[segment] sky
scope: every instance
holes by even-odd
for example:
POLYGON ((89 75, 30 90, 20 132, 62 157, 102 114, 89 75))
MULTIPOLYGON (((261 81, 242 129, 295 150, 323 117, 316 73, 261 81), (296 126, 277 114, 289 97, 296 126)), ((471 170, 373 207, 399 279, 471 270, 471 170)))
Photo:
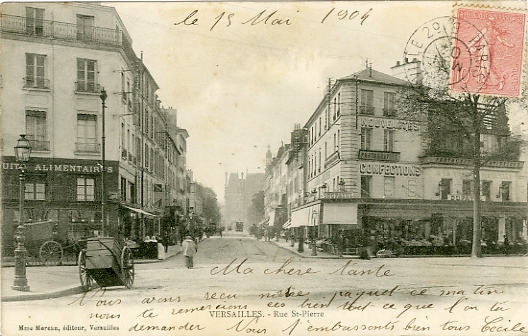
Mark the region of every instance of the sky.
POLYGON ((160 87, 158 93, 163 106, 177 109, 179 126, 188 130, 187 167, 193 171, 194 179, 215 190, 222 202, 226 172, 264 172, 266 152, 269 146, 274 156, 281 143, 290 143, 290 134, 296 123, 304 125, 324 96, 329 79, 342 78, 365 68, 366 61, 376 70, 391 74, 390 68, 398 61, 402 61, 405 47, 413 33, 424 23, 437 17, 452 15, 453 2, 446 1, 424 2, 272 2, 268 3, 224 2, 112 2, 103 4, 115 7, 133 40, 133 47, 138 56, 142 50, 144 62, 160 87))

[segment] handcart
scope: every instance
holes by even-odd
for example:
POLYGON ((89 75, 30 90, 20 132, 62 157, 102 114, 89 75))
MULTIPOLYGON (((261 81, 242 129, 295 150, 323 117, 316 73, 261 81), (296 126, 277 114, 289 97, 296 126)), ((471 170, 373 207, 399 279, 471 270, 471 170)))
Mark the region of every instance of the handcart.
POLYGON ((92 287, 93 280, 101 287, 124 286, 131 289, 134 281, 134 262, 131 251, 126 245, 111 237, 96 237, 94 238, 88 238, 86 242, 86 248, 79 253, 78 260, 79 275, 82 287, 84 291, 89 291, 92 287))

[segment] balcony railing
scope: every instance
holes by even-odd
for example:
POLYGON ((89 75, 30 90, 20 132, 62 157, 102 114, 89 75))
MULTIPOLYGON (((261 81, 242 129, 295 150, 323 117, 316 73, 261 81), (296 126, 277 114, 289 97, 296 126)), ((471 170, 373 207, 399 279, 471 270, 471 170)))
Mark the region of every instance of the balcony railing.
POLYGON ((363 115, 374 115, 375 109, 373 106, 360 106, 359 113, 363 115))
POLYGON ((49 79, 30 77, 25 77, 24 80, 24 88, 39 89, 50 89, 50 81, 49 79))
MULTIPOLYGON (((435 164, 458 165, 468 166, 472 165, 472 160, 468 158, 452 157, 427 156, 420 158, 421 164, 435 164)), ((508 168, 513 169, 522 169, 524 162, 522 161, 489 161, 481 164, 486 167, 508 168)))
POLYGON ((387 117, 395 117, 396 115, 396 109, 394 108, 384 108, 383 111, 383 115, 387 117))
POLYGON ((109 28, 97 27, 47 20, 39 20, 29 19, 25 17, 2 14, 0 23, 2 32, 24 35, 28 35, 40 37, 45 37, 66 40, 71 40, 104 44, 118 46, 122 46, 120 34, 118 30, 109 28))
POLYGON ((100 151, 100 144, 98 143, 76 143, 76 150, 77 152, 90 153, 99 153, 100 151))
POLYGON ((93 82, 81 81, 77 82, 75 82, 75 91, 78 92, 95 93, 99 93, 100 91, 100 85, 93 82))
POLYGON ((38 140, 30 140, 31 149, 35 151, 49 151, 50 149, 50 141, 38 140))

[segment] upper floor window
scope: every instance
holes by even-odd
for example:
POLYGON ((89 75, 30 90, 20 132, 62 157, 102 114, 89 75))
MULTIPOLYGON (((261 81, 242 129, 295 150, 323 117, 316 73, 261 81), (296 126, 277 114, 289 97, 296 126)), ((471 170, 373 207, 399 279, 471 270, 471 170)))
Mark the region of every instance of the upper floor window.
POLYGON ((78 177, 77 180, 77 201, 93 201, 95 198, 95 182, 94 178, 84 177, 78 177))
POLYGON ((24 88, 38 88, 43 89, 50 88, 45 78, 45 68, 46 56, 44 55, 26 53, 26 74, 24 88))
POLYGON ((374 114, 373 97, 373 90, 369 90, 361 89, 360 112, 361 114, 372 115, 374 114))
POLYGON ((80 92, 97 92, 98 89, 96 83, 96 68, 97 62, 96 60, 82 59, 77 59, 77 81, 76 90, 80 92))
POLYGON ((511 199, 511 182, 509 181, 502 181, 500 189, 500 192, 502 201, 510 201, 511 199))
POLYGON ((361 178, 361 198, 369 198, 371 197, 372 177, 373 176, 367 175, 362 175, 361 178))
POLYGON ((77 114, 77 142, 76 146, 78 151, 87 152, 99 152, 99 145, 97 142, 97 116, 90 114, 77 114))
POLYGON ((396 100, 396 94, 393 92, 385 92, 384 95, 384 108, 383 113, 384 111, 384 116, 392 117, 396 115, 396 106, 395 108, 396 100))
POLYGON ((43 36, 44 32, 44 9, 28 7, 26 7, 26 33, 33 35, 43 36))
POLYGON ((391 176, 385 176, 384 179, 384 196, 387 197, 392 197, 394 196, 395 184, 395 177, 391 176))
POLYGON ((472 195, 472 180, 463 180, 462 187, 462 195, 466 197, 471 197, 472 195))
POLYGON ((446 200, 448 199, 448 195, 451 195, 452 181, 452 179, 450 179, 442 178, 439 186, 440 188, 441 199, 446 200))
POLYGON ((361 130, 361 149, 364 150, 370 150, 371 146, 372 133, 372 129, 367 127, 362 127, 361 130))
POLYGON ((384 151, 389 152, 393 152, 394 150, 394 145, 395 139, 394 141, 395 135, 395 130, 389 130, 385 129, 384 132, 384 151))
POLYGON ((30 141, 33 150, 49 150, 49 142, 47 139, 47 131, 46 112, 44 111, 26 110, 26 131, 27 137, 30 141))
POLYGON ((484 201, 490 201, 491 199, 491 181, 482 181, 481 194, 484 201))
POLYGON ((92 40, 94 36, 94 17, 92 16, 81 15, 77 15, 77 39, 82 40, 92 40))

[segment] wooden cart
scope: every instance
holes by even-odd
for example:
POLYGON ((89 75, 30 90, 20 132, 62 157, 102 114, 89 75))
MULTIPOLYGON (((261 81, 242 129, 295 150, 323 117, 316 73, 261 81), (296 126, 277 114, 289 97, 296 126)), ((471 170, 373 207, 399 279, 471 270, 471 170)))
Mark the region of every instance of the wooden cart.
POLYGON ((79 253, 78 260, 78 264, 80 280, 82 286, 85 291, 91 290, 93 281, 95 281, 100 287, 123 286, 128 288, 132 287, 134 280, 134 262, 130 248, 129 248, 114 238, 110 237, 98 237, 94 238, 88 238, 86 242, 86 248, 79 253))
POLYGON ((58 225, 58 221, 41 221, 43 222, 27 223, 25 225, 26 233, 26 247, 28 251, 28 256, 30 261, 36 261, 45 266, 50 265, 54 266, 58 265, 62 265, 64 251, 63 250, 63 243, 58 237, 57 229, 58 225))

